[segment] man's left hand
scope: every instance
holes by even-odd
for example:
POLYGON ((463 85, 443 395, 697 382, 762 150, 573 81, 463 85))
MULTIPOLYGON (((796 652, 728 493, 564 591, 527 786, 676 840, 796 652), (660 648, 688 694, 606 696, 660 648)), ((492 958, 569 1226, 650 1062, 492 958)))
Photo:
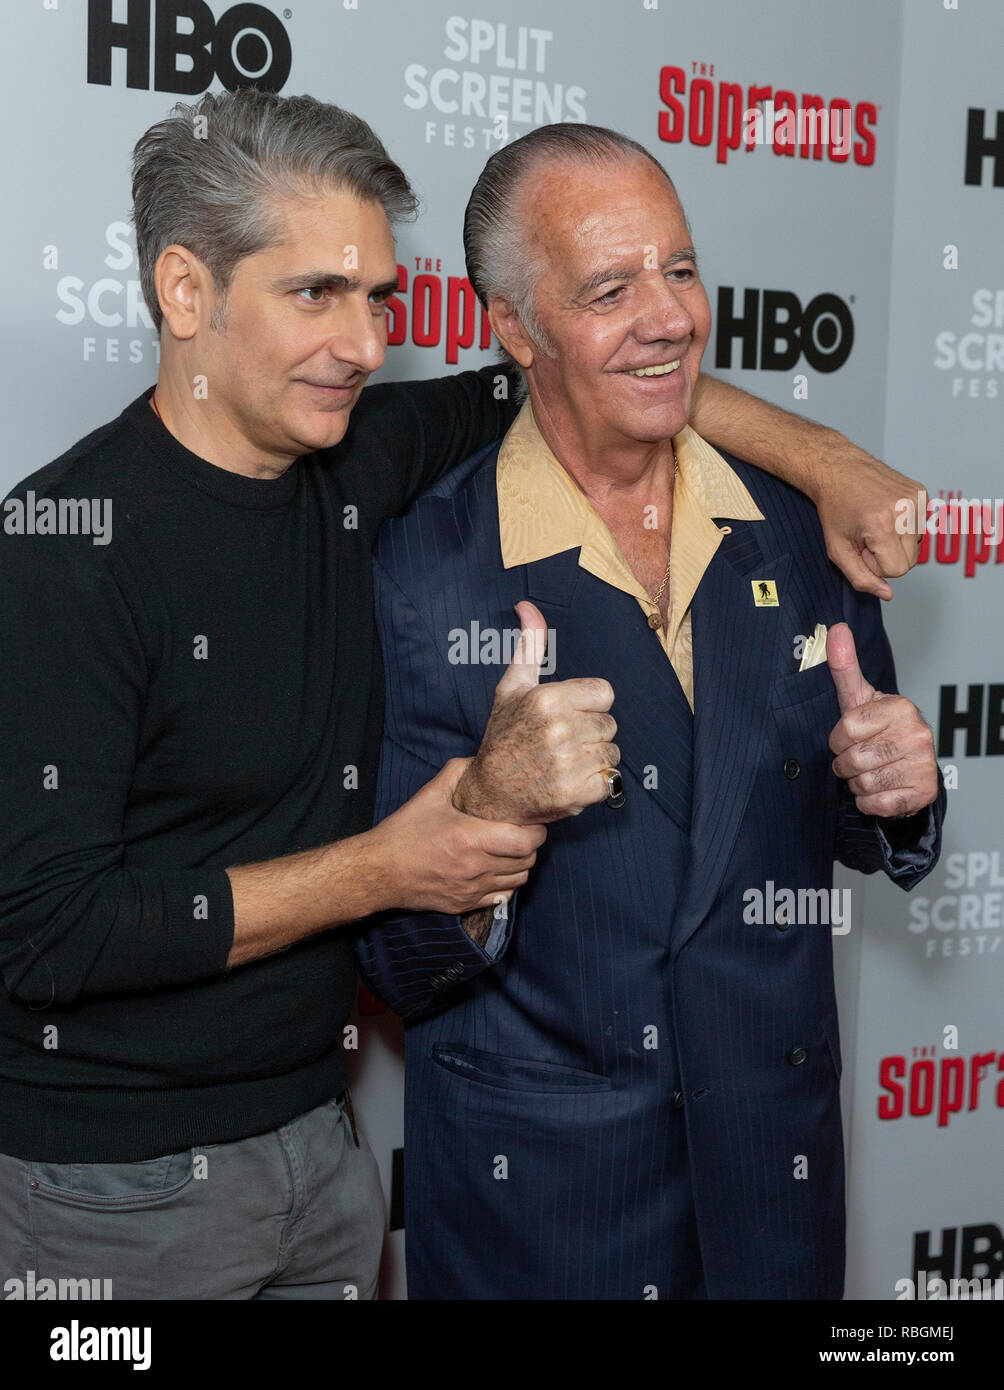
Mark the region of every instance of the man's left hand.
POLYGON ((906 574, 916 562, 927 516, 927 495, 923 485, 879 461, 840 435, 827 449, 827 466, 816 473, 812 494, 824 532, 829 558, 837 565, 855 588, 889 600, 894 591, 882 576, 898 577, 906 574), (913 529, 899 530, 911 517, 915 522, 913 529))
POLYGON ((846 781, 861 814, 883 818, 902 818, 912 816, 937 799, 938 779, 933 733, 909 699, 876 691, 863 677, 856 656, 854 638, 848 625, 840 622, 829 629, 826 639, 827 660, 838 696, 841 718, 830 735, 829 746, 836 756, 832 766, 836 775, 846 781))

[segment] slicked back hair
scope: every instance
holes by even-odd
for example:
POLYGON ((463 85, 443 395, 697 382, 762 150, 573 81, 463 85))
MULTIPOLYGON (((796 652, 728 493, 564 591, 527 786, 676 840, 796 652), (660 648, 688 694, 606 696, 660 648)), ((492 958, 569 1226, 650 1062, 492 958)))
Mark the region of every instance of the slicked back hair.
POLYGON ((168 117, 149 128, 133 149, 133 210, 140 278, 144 298, 158 332, 163 322, 154 279, 156 260, 167 246, 177 243, 191 250, 209 269, 220 303, 214 317, 216 327, 222 324, 222 309, 235 268, 243 258, 277 244, 281 233, 274 200, 281 197, 310 198, 343 191, 381 206, 392 224, 414 217, 418 203, 406 177, 366 121, 340 108, 305 95, 284 97, 252 88, 205 95, 194 105, 177 104, 168 117))
POLYGON ((674 185, 662 165, 640 143, 612 129, 579 123, 559 123, 542 126, 499 150, 489 158, 468 201, 464 222, 464 246, 468 276, 482 304, 487 307, 490 297, 501 296, 512 304, 529 336, 544 354, 554 351, 537 317, 533 294, 543 269, 529 250, 519 202, 526 179, 545 165, 574 162, 596 165, 624 162, 641 156, 657 168, 675 193, 674 185))

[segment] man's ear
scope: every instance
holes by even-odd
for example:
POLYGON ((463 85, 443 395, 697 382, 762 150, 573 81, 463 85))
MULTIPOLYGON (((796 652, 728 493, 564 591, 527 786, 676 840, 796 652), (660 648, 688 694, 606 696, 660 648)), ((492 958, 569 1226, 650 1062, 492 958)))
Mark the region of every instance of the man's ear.
POLYGON ((488 307, 489 322, 496 337, 501 345, 520 366, 526 369, 532 366, 536 350, 511 302, 501 297, 497 297, 490 300, 488 307))
POLYGON ((214 302, 214 286, 211 274, 200 259, 183 246, 173 243, 165 249, 158 258, 154 274, 156 289, 164 321, 174 338, 185 341, 193 338, 201 321, 208 322, 214 302))

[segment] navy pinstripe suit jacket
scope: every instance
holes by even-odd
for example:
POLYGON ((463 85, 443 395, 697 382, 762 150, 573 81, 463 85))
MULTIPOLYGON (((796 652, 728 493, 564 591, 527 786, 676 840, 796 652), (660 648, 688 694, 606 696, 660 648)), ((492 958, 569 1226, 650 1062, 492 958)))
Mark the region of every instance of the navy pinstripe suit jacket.
POLYGON ((843 1287, 844 1185, 839 1095, 840 1058, 829 925, 747 924, 744 895, 750 888, 831 888, 834 859, 867 873, 882 869, 908 890, 934 866, 940 847, 943 789, 914 845, 895 852, 832 772, 828 739, 840 711, 827 665, 798 673, 793 640, 819 623, 850 623, 864 676, 881 691, 895 691, 895 674, 876 599, 856 593, 829 562, 814 508, 788 486, 729 457, 766 519, 732 523, 693 600, 695 714, 636 600, 580 569, 577 549, 505 571, 499 543, 494 445, 454 471, 383 529, 376 556, 376 603, 386 671, 387 705, 377 816, 389 814, 452 757, 475 753, 506 660, 457 662, 459 632, 519 629, 513 604, 531 598, 555 633, 556 679, 601 675, 612 683, 627 802, 619 811, 600 805, 552 826, 529 882, 518 894, 490 952, 471 942, 456 918, 424 913, 375 919, 358 937, 360 967, 370 987, 406 1018, 405 1200, 410 1298, 839 1298, 843 1287), (755 607, 751 580, 775 580, 779 607, 755 607))

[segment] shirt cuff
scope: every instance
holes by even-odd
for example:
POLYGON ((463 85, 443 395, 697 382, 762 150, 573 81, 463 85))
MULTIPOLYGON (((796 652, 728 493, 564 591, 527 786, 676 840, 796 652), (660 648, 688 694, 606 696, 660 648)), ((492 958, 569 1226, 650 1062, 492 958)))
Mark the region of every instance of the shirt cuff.
POLYGON ((901 821, 876 819, 876 828, 885 871, 891 878, 902 878, 925 868, 930 864, 937 837, 937 827, 935 817, 935 807, 937 803, 933 803, 914 816, 901 821))

